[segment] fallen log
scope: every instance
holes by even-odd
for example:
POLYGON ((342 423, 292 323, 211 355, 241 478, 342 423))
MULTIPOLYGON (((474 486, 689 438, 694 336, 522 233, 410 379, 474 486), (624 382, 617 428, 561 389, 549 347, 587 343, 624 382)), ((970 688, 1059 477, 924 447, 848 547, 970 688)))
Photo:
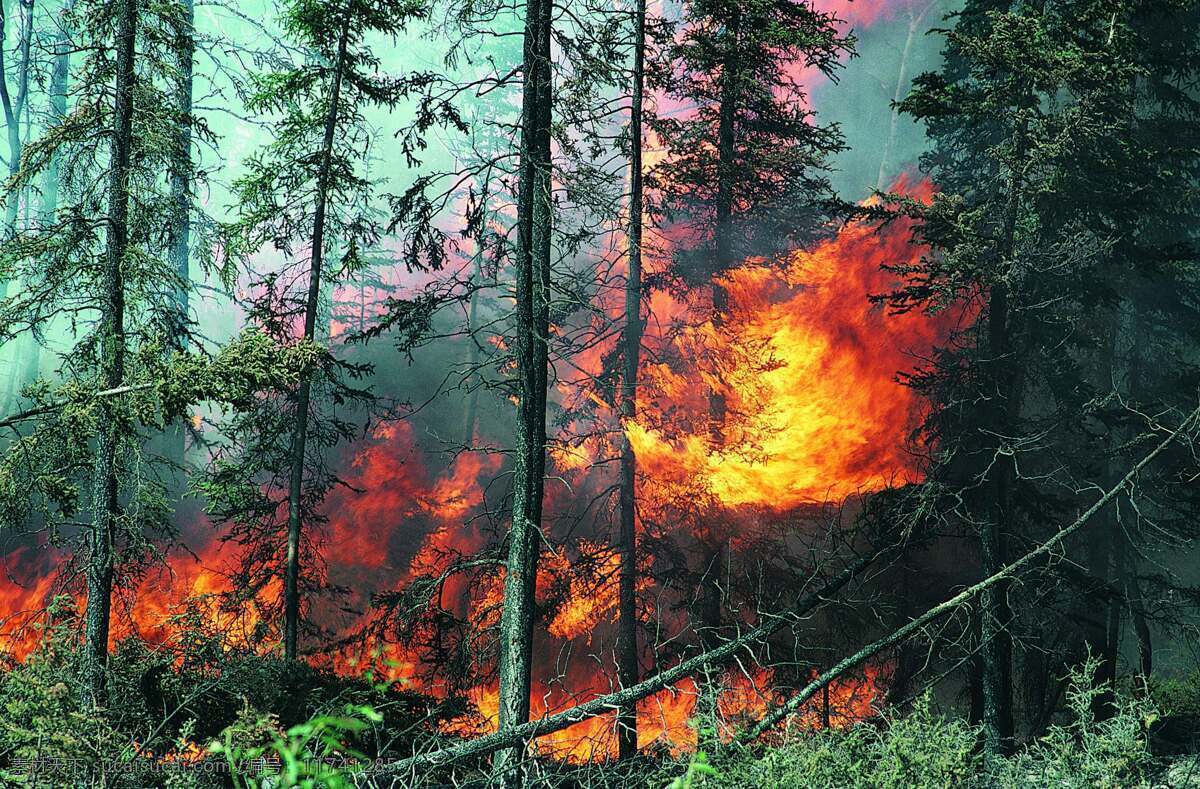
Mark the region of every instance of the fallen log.
POLYGON ((391 775, 409 774, 414 776, 420 771, 468 758, 484 756, 503 748, 519 745, 595 716, 615 712, 623 706, 630 705, 704 669, 723 665, 742 649, 769 636, 789 623, 809 613, 881 557, 894 552, 895 547, 889 547, 860 558, 848 566, 816 592, 807 596, 781 614, 772 615, 759 625, 713 649, 695 656, 629 687, 591 700, 558 713, 537 719, 507 730, 480 737, 449 748, 418 754, 385 767, 384 772, 391 775))
POLYGON ((1126 475, 1074 521, 1036 548, 984 579, 937 605, 893 632, 865 646, 817 677, 800 692, 768 713, 754 726, 737 738, 738 743, 751 742, 797 710, 827 685, 875 654, 901 642, 921 629, 958 608, 986 589, 1051 552, 1082 527, 1128 486, 1149 463, 1172 444, 1200 419, 1200 408, 1197 408, 1152 451, 1130 469, 1126 475))

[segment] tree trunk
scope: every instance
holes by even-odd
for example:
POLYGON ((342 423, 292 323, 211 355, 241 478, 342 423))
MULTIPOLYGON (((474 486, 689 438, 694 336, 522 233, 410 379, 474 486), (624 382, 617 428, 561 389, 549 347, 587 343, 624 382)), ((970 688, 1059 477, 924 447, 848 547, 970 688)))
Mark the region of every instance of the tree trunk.
MULTIPOLYGON (((486 235, 489 198, 487 180, 485 179, 482 189, 480 213, 481 217, 475 240, 475 249, 472 261, 471 291, 468 308, 466 337, 468 344, 467 375, 474 375, 480 363, 480 346, 475 334, 477 328, 479 307, 479 289, 482 283, 484 267, 484 247, 486 235)), ((478 418, 479 387, 473 385, 467 393, 464 416, 463 447, 473 447, 478 418)))
MULTIPOLYGON (((550 37, 552 4, 549 0, 527 0, 524 39, 523 89, 518 206, 518 241, 515 350, 518 370, 518 414, 515 447, 512 514, 506 568, 504 599, 499 634, 499 731, 503 732, 528 722, 530 707, 533 612, 543 495, 546 435, 545 416, 548 356, 551 225, 551 119, 552 85, 550 37)), ((497 752, 493 764, 493 779, 505 788, 523 784, 523 747, 517 746, 497 752)))
MULTIPOLYGON (((1149 665, 1149 633, 1138 587, 1136 566, 1138 552, 1132 544, 1130 531, 1136 527, 1131 524, 1129 529, 1123 527, 1118 501, 1108 513, 1108 526, 1106 563, 1100 568, 1106 584, 1121 594, 1108 594, 1105 638, 1101 653, 1102 660, 1097 680, 1106 686, 1097 711, 1100 718, 1106 718, 1115 713, 1117 668, 1124 613, 1129 609, 1139 641, 1140 662, 1149 665)), ((1141 376, 1138 342, 1138 307, 1132 296, 1119 299, 1113 316, 1106 381, 1116 394, 1118 403, 1135 403, 1138 397, 1137 384, 1141 376)), ((1131 438, 1128 428, 1119 422, 1108 439, 1108 479, 1113 479, 1118 473, 1123 458, 1120 450, 1131 438)))
MULTIPOLYGON (((32 35, 33 0, 19 0, 21 14, 18 43, 19 58, 17 66, 17 95, 14 101, 8 88, 8 81, 3 51, 0 51, 0 104, 3 108, 9 150, 8 177, 13 178, 19 171, 23 145, 20 131, 20 120, 28 97, 30 55, 32 35)), ((6 233, 15 233, 20 201, 17 193, 10 193, 6 199, 6 233)), ((0 8, 0 38, 6 34, 7 3, 1 3, 0 8)))
POLYGON ((900 114, 898 104, 904 97, 904 90, 907 83, 907 68, 918 26, 925 15, 936 3, 931 3, 918 15, 914 14, 912 7, 908 7, 909 22, 898 68, 889 123, 889 131, 882 153, 875 187, 876 191, 882 191, 888 184, 887 180, 896 139, 900 114))
MULTIPOLYGON (((642 125, 644 78, 645 22, 645 0, 638 0, 634 8, 635 26, 633 78, 630 121, 630 185, 628 246, 629 264, 626 278, 623 337, 623 369, 620 411, 623 424, 636 419, 636 397, 642 332, 641 307, 643 194, 642 157, 642 125)), ((639 677, 638 652, 638 627, 636 593, 637 571, 636 498, 636 459, 631 443, 623 431, 620 468, 619 533, 620 567, 617 667, 620 688, 628 688, 637 684, 639 677)), ((623 760, 637 753, 637 724, 636 703, 621 708, 618 718, 618 757, 623 760)))
MULTIPOLYGON (((734 265, 733 190, 736 173, 736 118, 740 100, 738 50, 741 15, 734 9, 725 32, 727 38, 722 68, 717 136, 717 189, 714 205, 714 256, 709 274, 712 297, 711 320, 716 332, 724 325, 728 308, 728 294, 717 278, 734 265)), ((704 546, 703 565, 699 595, 699 631, 702 650, 712 650, 718 642, 722 616, 720 580, 726 541, 719 537, 704 546)), ((701 722, 702 732, 715 739, 717 735, 717 680, 711 672, 706 670, 697 702, 697 717, 701 722)), ((712 451, 720 451, 724 446, 724 427, 727 405, 723 392, 714 390, 709 393, 709 423, 712 451)), ((713 375, 719 377, 719 370, 714 370, 713 375)))
MULTIPOLYGON (((300 610, 300 592, 299 588, 302 518, 302 502, 307 434, 311 398, 312 374, 306 371, 301 377, 296 400, 296 420, 290 450, 287 547, 284 586, 284 636, 285 658, 293 661, 297 657, 300 610)), ((313 233, 311 242, 309 279, 305 305, 303 339, 310 341, 314 339, 321 284, 328 192, 332 162, 332 151, 338 116, 342 77, 345 69, 347 42, 350 22, 348 16, 341 28, 330 96, 330 101, 325 120, 315 199, 313 233)))
MULTIPOLYGON (((981 527, 980 550, 984 576, 989 576, 1005 565, 1007 558, 1006 541, 1012 527, 1012 489, 1015 479, 1015 460, 1003 442, 1014 434, 1022 396, 1022 380, 1013 359, 1012 334, 1007 277, 1010 272, 1000 272, 990 291, 987 323, 991 394, 997 401, 992 413, 995 458, 990 483, 992 497, 990 518, 981 527)), ((981 633, 983 724, 985 757, 992 761, 1009 751, 1013 741, 1011 612, 1008 600, 1008 583, 1001 582, 987 589, 981 597, 981 633)), ((1015 130, 1014 165, 1010 178, 997 258, 1003 267, 1014 267, 1015 234, 1023 184, 1023 166, 1026 150, 1026 122, 1022 119, 1015 130)))
MULTIPOLYGON (((18 0, 21 11, 18 34, 17 94, 14 100, 9 90, 4 48, 7 29, 7 3, 0 3, 0 105, 3 109, 9 153, 8 174, 10 179, 19 173, 24 141, 20 129, 21 118, 26 109, 30 76, 31 45, 33 34, 33 0, 18 0)), ((15 343, 16 353, 4 382, 3 391, 0 395, 0 407, 5 413, 14 410, 14 403, 22 385, 23 366, 20 359, 26 343, 15 343)), ((5 221, 4 234, 16 234, 22 194, 28 194, 24 189, 5 194, 5 221)), ((8 295, 9 282, 0 282, 0 299, 8 295)))
MULTIPOLYGON (((172 213, 168 241, 168 261, 177 278, 175 300, 178 323, 175 332, 180 350, 186 350, 188 341, 190 274, 190 219, 193 173, 192 144, 193 72, 195 47, 194 28, 194 0, 183 0, 183 14, 176 32, 176 48, 179 69, 174 94, 178 123, 175 155, 170 163, 169 180, 172 213)), ((180 474, 184 465, 187 434, 187 418, 181 418, 167 429, 167 456, 180 474)), ((175 487, 180 491, 185 480, 181 478, 175 487)))
MULTIPOLYGON (((113 122, 108 187, 108 221, 105 258, 101 284, 101 317, 99 327, 100 384, 103 389, 114 389, 123 385, 126 348, 124 321, 125 293, 123 266, 128 246, 129 175, 132 128, 136 14, 134 0, 121 0, 117 8, 116 57, 113 122)), ((115 534, 119 500, 117 452, 122 430, 115 414, 115 401, 105 400, 100 405, 102 416, 98 433, 92 497, 92 523, 88 529, 88 547, 85 569, 87 596, 85 615, 85 684, 83 690, 85 708, 103 704, 111 606, 115 534)))
MULTIPOLYGON (((59 123, 66 117, 71 43, 71 32, 68 26, 68 16, 74 5, 74 0, 67 0, 60 11, 57 34, 53 46, 53 61, 49 87, 48 123, 52 126, 59 123)), ((44 228, 50 227, 56 220, 60 182, 60 156, 55 152, 51 157, 43 174, 38 222, 44 228)), ((42 345, 39 337, 31 331, 25 335, 26 341, 21 353, 22 361, 19 390, 39 376, 42 345)))

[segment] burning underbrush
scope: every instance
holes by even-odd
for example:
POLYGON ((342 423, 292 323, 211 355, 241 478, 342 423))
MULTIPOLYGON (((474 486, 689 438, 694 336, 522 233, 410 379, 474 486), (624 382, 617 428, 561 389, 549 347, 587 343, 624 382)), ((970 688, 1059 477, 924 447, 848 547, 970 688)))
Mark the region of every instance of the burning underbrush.
MULTIPOLYGON (((953 331, 955 316, 883 315, 867 298, 895 285, 885 268, 919 256, 903 221, 883 226, 852 223, 813 247, 774 261, 755 259, 722 275, 729 304, 718 331, 704 294, 652 293, 636 419, 620 420, 604 370, 613 348, 600 344, 569 361, 576 378, 560 370, 552 395, 557 413, 539 582, 532 716, 548 715, 614 690, 619 558, 612 545, 615 459, 623 435, 637 456, 639 505, 638 610, 644 674, 667 667, 759 620, 756 612, 780 610, 829 557, 824 551, 855 542, 854 519, 866 495, 921 478, 922 456, 907 440, 921 416, 918 397, 896 380, 953 331), (721 430, 713 431, 709 398, 716 391, 726 406, 721 430)), ((248 591, 236 581, 240 545, 221 542, 218 529, 198 519, 184 530, 185 550, 127 582, 115 607, 114 650, 138 649, 143 676, 130 681, 150 709, 172 700, 183 712, 168 730, 197 742, 202 732, 179 728, 199 701, 180 702, 144 675, 217 688, 257 666, 284 686, 296 688, 286 671, 304 671, 322 687, 384 696, 427 736, 473 736, 496 729, 495 637, 503 587, 501 555, 507 482, 502 430, 483 425, 441 466, 428 441, 435 428, 417 416, 376 425, 343 460, 341 480, 324 505, 328 521, 319 546, 328 586, 340 594, 309 600, 306 668, 276 669, 278 584, 248 591)), ((817 620, 802 636, 757 646, 753 664, 742 660, 715 677, 718 736, 727 739, 807 682, 837 644, 817 620)), ((39 545, 10 552, 0 596, 3 648, 14 664, 34 659, 48 632, 71 620, 69 615, 43 613, 52 593, 64 591, 67 609, 83 603, 54 549, 39 545)), ((699 686, 687 678, 643 700, 638 707, 638 744, 649 751, 677 757, 697 747, 699 686)), ((874 716, 886 698, 892 664, 885 660, 833 685, 788 722, 793 729, 837 728, 874 716)), ((576 764, 607 759, 616 754, 615 713, 588 720, 537 740, 538 754, 576 764)), ((263 692, 254 706, 292 720, 304 717, 299 708, 280 715, 281 696, 263 692)), ((898 185, 919 199, 931 193, 925 184, 898 185)), ((230 708, 209 717, 230 724, 230 708)), ((499 334, 483 345, 505 347, 499 334)))

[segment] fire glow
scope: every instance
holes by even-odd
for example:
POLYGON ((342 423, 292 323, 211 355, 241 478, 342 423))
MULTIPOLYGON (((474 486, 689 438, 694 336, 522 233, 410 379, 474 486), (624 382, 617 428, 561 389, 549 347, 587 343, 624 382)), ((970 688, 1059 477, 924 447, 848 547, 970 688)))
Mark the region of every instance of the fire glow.
MULTIPOLYGON (((906 450, 907 440, 921 412, 917 394, 897 383, 896 377, 948 336, 956 317, 948 313, 935 319, 917 314, 889 316, 872 307, 867 297, 889 291, 897 282, 882 266, 912 261, 921 251, 909 243, 910 226, 900 220, 880 229, 865 223, 852 224, 811 250, 792 252, 780 267, 757 259, 727 273, 722 280, 731 306, 719 329, 709 320, 659 339, 673 348, 656 356, 682 358, 683 364, 650 363, 644 369, 643 417, 625 425, 651 496, 701 498, 723 507, 753 506, 782 511, 809 504, 838 503, 850 496, 916 480, 921 475, 920 459, 906 450), (730 414, 721 432, 730 437, 715 447, 707 421, 708 391, 720 392, 730 414), (671 425, 662 428, 653 422, 671 408, 671 425)), ((911 187, 901 180, 893 189, 926 200, 933 191, 928 181, 911 187)))
MULTIPOLYGON (((866 297, 891 289, 895 278, 880 267, 910 262, 922 251, 910 243, 908 225, 899 221, 883 227, 851 223, 810 250, 793 252, 780 263, 753 259, 723 275, 730 306, 718 332, 711 320, 691 320, 698 307, 655 293, 643 367, 637 419, 623 425, 639 462, 639 495, 651 505, 679 498, 700 497, 709 508, 786 510, 843 499, 920 478, 920 461, 905 448, 921 404, 895 377, 949 335, 951 317, 888 316, 873 308, 866 297), (722 443, 714 444, 707 426, 708 391, 721 392, 730 414, 722 443)), ((364 610, 371 591, 402 587, 416 577, 445 575, 438 603, 482 632, 497 617, 503 576, 447 574, 453 561, 485 548, 490 535, 473 518, 485 509, 484 490, 503 465, 499 453, 463 452, 440 475, 427 469, 411 422, 381 425, 355 449, 345 485, 330 496, 327 556, 331 572, 356 579, 353 602, 364 610), (362 550, 367 534, 374 548, 362 550)), ((114 630, 114 639, 132 635, 156 644, 166 640, 181 609, 199 607, 204 626, 230 633, 229 646, 250 649, 259 620, 252 600, 233 613, 215 602, 231 590, 227 577, 209 569, 221 560, 215 539, 193 557, 175 557, 169 572, 144 582, 126 616, 131 624, 114 630)), ((563 550, 545 553, 538 584, 539 603, 554 606, 541 636, 560 646, 591 638, 615 623, 617 557, 602 541, 577 540, 573 550, 593 558, 588 570, 579 570, 563 550)), ((639 704, 639 742, 679 753, 694 747, 695 685, 689 679, 639 704)), ((864 677, 836 683, 791 722, 799 727, 840 726, 872 715, 887 671, 870 666, 864 677)), ((334 655, 330 664, 343 673, 359 673, 371 660, 392 681, 442 699, 453 691, 429 676, 427 659, 410 648, 374 641, 354 654, 334 655)), ((563 673, 544 665, 553 682, 534 682, 532 715, 548 714, 613 690, 615 681, 581 658, 563 673)), ((539 739, 538 752, 578 763, 615 754, 614 719, 605 715, 539 739)), ((719 709, 729 723, 756 719, 779 700, 772 671, 724 674, 719 709)), ((24 588, 8 582, 0 587, 6 649, 20 661, 36 643, 36 633, 13 626, 44 605, 52 585, 46 572, 24 588)), ((477 712, 446 730, 463 735, 494 730, 497 693, 493 682, 465 689, 477 712)), ((589 474, 603 447, 592 443, 565 455, 559 473, 589 474)), ((933 192, 928 182, 896 188, 925 199, 933 192)), ((590 390, 574 394, 610 411, 604 400, 590 390)))

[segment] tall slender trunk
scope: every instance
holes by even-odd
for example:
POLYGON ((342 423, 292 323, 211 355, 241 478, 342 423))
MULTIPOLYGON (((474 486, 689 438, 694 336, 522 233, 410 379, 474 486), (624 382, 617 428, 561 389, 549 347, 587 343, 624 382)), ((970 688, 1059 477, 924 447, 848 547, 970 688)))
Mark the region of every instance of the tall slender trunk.
MULTIPOLYGON (((506 564, 505 591, 499 631, 499 730, 511 728, 528 721, 530 708, 533 615, 544 482, 546 433, 545 418, 549 329, 551 198, 551 128, 552 79, 550 53, 552 1, 527 0, 524 39, 524 77, 518 206, 519 249, 517 263, 515 348, 518 370, 518 415, 515 448, 512 515, 506 564)), ((523 784, 523 747, 498 751, 493 760, 493 779, 504 787, 514 787, 523 784)))
MULTIPOLYGON (((49 89, 49 103, 48 122, 52 125, 59 123, 67 116, 67 95, 70 65, 71 31, 68 26, 69 15, 74 5, 74 0, 66 0, 59 14, 58 27, 53 47, 54 56, 49 89)), ((51 156, 43 175, 42 194, 39 221, 44 226, 50 225, 55 221, 58 204, 60 181, 60 156, 56 153, 51 156)))
MULTIPOLYGON (((175 334, 181 350, 186 350, 188 342, 190 275, 190 219, 193 173, 192 144, 193 70, 195 49, 194 26, 194 0, 183 0, 183 14, 176 31, 176 51, 178 59, 178 73, 174 91, 175 108, 178 115, 176 149, 169 166, 169 183, 172 212, 168 241, 168 261, 176 277, 175 307, 178 323, 175 334)), ((167 429, 167 456, 177 469, 182 469, 185 458, 187 431, 187 419, 180 419, 167 429)), ((181 488, 184 480, 180 479, 176 487, 181 488)))
MULTIPOLYGON (((468 308, 467 325, 468 357, 467 361, 469 374, 473 374, 480 362, 480 348, 475 333, 477 327, 479 310, 479 290, 482 281, 484 266, 484 246, 487 229, 486 221, 489 201, 488 186, 485 180, 481 197, 481 217, 475 240, 475 250, 472 261, 471 290, 468 308)), ((467 394, 464 417, 463 446, 469 447, 473 446, 478 417, 479 387, 472 387, 467 394)))
MULTIPOLYGON (((71 32, 68 26, 69 14, 74 5, 74 0, 66 0, 59 12, 58 25, 52 49, 53 59, 49 87, 48 123, 52 126, 59 123, 67 116, 67 96, 70 62, 71 32)), ((56 220, 60 183, 60 157, 56 151, 51 157, 43 173, 38 221, 40 227, 49 228, 56 220)), ((21 367, 18 391, 38 377, 40 370, 42 344, 40 338, 32 332, 23 334, 24 342, 20 355, 21 367)))
MULTIPOLYGON (((23 144, 20 129, 20 122, 28 95, 30 68, 30 55, 32 35, 33 0, 18 0, 21 10, 19 34, 17 74, 17 94, 14 101, 9 90, 3 47, 0 47, 0 104, 3 108, 9 151, 8 169, 10 178, 19 173, 23 144)), ((6 196, 6 232, 15 233, 19 208, 19 193, 12 193, 6 196)), ((0 3, 0 38, 6 34, 7 3, 0 3)))
MULTIPOLYGON (((1010 295, 1006 277, 1000 276, 991 286, 988 311, 988 335, 990 380, 997 402, 991 413, 996 455, 990 482, 992 501, 990 518, 981 526, 980 547, 984 576, 990 575, 1005 564, 1007 557, 1006 539, 1012 528, 1012 490, 1015 480, 1014 459, 1003 446, 1004 438, 1013 435, 1020 410, 1022 379, 1014 363, 1012 340, 1013 330, 1009 301, 1010 295)), ((1008 583, 999 583, 988 589, 981 597, 981 631, 983 724, 985 757, 995 760, 1010 749, 1013 741, 1011 615, 1008 599, 1008 583)), ((1026 122, 1022 119, 1014 133, 1014 166, 1010 177, 997 258, 1002 266, 1014 266, 1015 234, 1023 186, 1023 165, 1026 149, 1026 122)))
MULTIPOLYGON (((297 658, 300 611, 300 594, 299 585, 302 524, 302 498, 312 382, 311 372, 302 374, 298 389, 295 421, 290 450, 287 547, 284 584, 284 636, 285 658, 291 660, 297 658)), ((303 338, 310 341, 314 338, 319 306, 329 183, 331 175, 333 143, 339 116, 338 112, 350 21, 348 15, 341 27, 328 108, 325 119, 317 180, 311 245, 309 278, 305 304, 303 338)))
MULTIPOLYGON (((1100 576, 1105 582, 1107 611, 1103 641, 1098 650, 1101 660, 1096 682, 1103 684, 1104 692, 1097 698, 1096 713, 1102 719, 1115 714, 1117 668, 1124 613, 1128 608, 1133 618, 1142 658, 1148 663, 1148 632, 1137 579, 1136 560, 1137 552, 1130 543, 1129 529, 1122 527, 1119 498, 1107 511, 1102 546, 1103 552, 1097 561, 1100 576)), ((1118 301, 1112 320, 1104 384, 1110 385, 1121 403, 1133 403, 1138 395, 1136 382, 1141 378, 1137 344, 1138 326, 1137 306, 1131 297, 1125 296, 1118 301)), ((1108 437, 1107 482, 1120 476, 1120 464, 1126 459, 1121 449, 1132 438, 1125 424, 1118 423, 1108 437)), ((1095 605, 1093 600, 1084 603, 1095 605)))
MULTIPOLYGON (((468 307, 467 326, 468 355, 467 362, 467 369, 472 372, 477 369, 480 361, 480 350, 474 334, 478 319, 478 290, 472 290, 468 307)), ((463 447, 471 447, 474 443, 478 416, 478 387, 472 387, 468 393, 464 411, 463 447)), ((472 284, 476 289, 482 273, 482 249, 477 247, 473 262, 472 284)))
MULTIPOLYGON (((634 9, 635 23, 634 58, 630 121, 630 185, 628 243, 628 269, 626 279, 622 344, 623 367, 620 410, 623 423, 636 418, 636 397, 642 332, 641 307, 643 195, 642 155, 642 125, 644 84, 645 0, 638 0, 634 9)), ((618 612, 617 663, 619 684, 623 688, 633 687, 639 680, 638 649, 638 627, 636 593, 637 569, 636 500, 636 459, 631 443, 623 431, 620 464, 619 529, 620 564, 618 612)), ((618 758, 625 759, 637 753, 637 722, 636 703, 620 709, 618 720, 618 758)))
MULTIPOLYGON (((3 110, 9 154, 8 174, 11 179, 19 172, 24 140, 20 128, 21 119, 26 110, 30 77, 31 44, 33 33, 34 0, 18 0, 21 11, 18 34, 18 55, 15 100, 9 89, 4 45, 7 29, 7 2, 0 3, 0 106, 3 110)), ((9 368, 0 396, 0 409, 7 413, 15 410, 14 401, 22 386, 21 375, 24 368, 21 362, 21 353, 26 343, 17 343, 15 357, 9 368)), ((21 196, 29 194, 23 189, 5 194, 5 234, 15 234, 17 230, 21 196)), ((8 294, 10 282, 0 280, 0 299, 8 294)))
MULTIPOLYGON (((714 202, 713 259, 710 264, 711 322, 718 333, 724 324, 728 307, 728 293, 717 277, 734 265, 733 191, 736 174, 736 119, 740 98, 738 50, 740 27, 740 15, 735 8, 727 24, 718 113, 716 183, 717 190, 714 202)), ((704 541, 699 596, 699 632, 702 649, 710 650, 718 646, 721 621, 721 569, 724 563, 726 541, 718 535, 715 539, 704 541)), ((716 738, 718 721, 717 695, 718 691, 715 672, 706 670, 697 702, 697 716, 704 732, 716 738)), ((721 391, 715 389, 709 393, 709 433, 713 451, 719 451, 724 446, 724 431, 727 408, 726 398, 721 391)))
POLYGON ((889 124, 889 133, 882 152, 875 188, 880 192, 886 187, 897 134, 900 115, 898 104, 904 97, 904 92, 908 82, 907 77, 908 65, 915 39, 921 23, 930 10, 939 4, 939 0, 932 0, 919 14, 910 6, 908 10, 908 23, 905 40, 898 68, 889 124))
MULTIPOLYGON (((124 321, 125 289, 123 266, 128 247, 128 216, 134 68, 137 11, 134 0, 121 0, 117 6, 116 59, 113 123, 110 151, 106 251, 101 284, 101 316, 99 328, 100 389, 115 389, 124 383, 126 344, 124 321)), ((101 403, 102 415, 98 434, 92 496, 92 523, 88 529, 88 547, 85 569, 87 596, 85 615, 85 684, 83 690, 85 707, 103 704, 108 649, 115 536, 119 502, 117 455, 122 429, 113 412, 117 403, 107 398, 101 403)))

